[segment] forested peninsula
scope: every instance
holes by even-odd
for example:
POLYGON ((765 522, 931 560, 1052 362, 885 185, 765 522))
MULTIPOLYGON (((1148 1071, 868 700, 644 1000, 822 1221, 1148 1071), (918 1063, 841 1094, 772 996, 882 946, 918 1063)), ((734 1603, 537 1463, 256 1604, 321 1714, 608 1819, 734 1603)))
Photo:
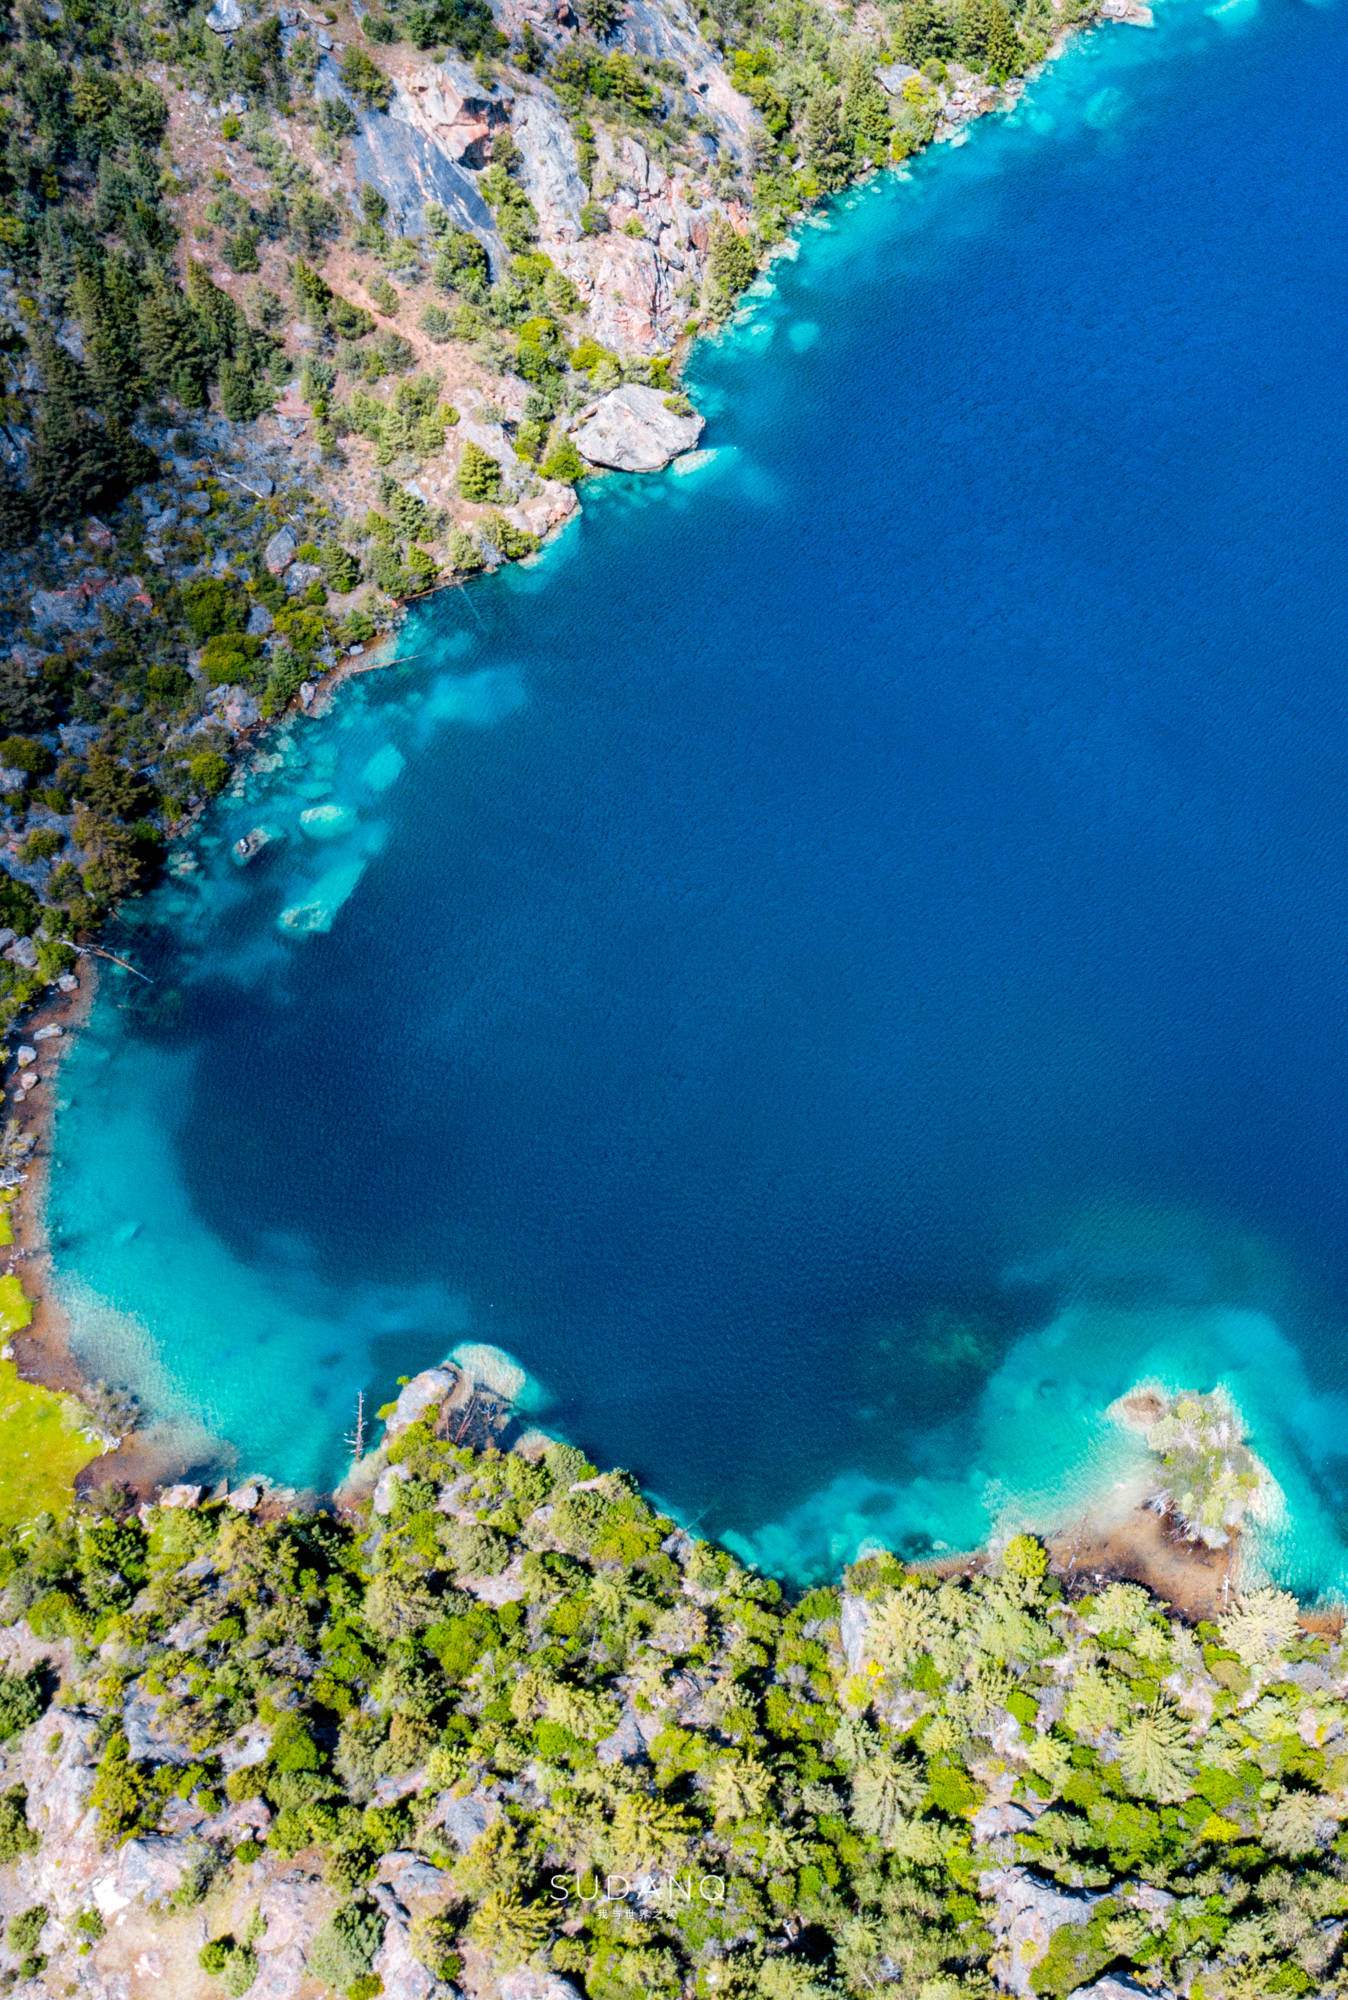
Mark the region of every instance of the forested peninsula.
POLYGON ((824 1995, 1176 1995, 1212 2000, 1348 1992, 1343 1946, 1348 1910, 1348 1661, 1336 1620, 1306 1619, 1286 1593, 1253 1589, 1212 1620, 1187 1625, 1136 1585, 1054 1573, 1042 1545, 1024 1535, 944 1578, 877 1553, 851 1566, 838 1586, 791 1595, 660 1515, 625 1474, 598 1472, 575 1446, 486 1424, 478 1385, 450 1366, 410 1381, 338 1508, 299 1508, 257 1485, 173 1488, 139 1510, 118 1494, 31 1523, 1 1550, 0 1891, 7 1987, 28 1993, 373 2000, 576 2000, 821 2000, 824 1995))

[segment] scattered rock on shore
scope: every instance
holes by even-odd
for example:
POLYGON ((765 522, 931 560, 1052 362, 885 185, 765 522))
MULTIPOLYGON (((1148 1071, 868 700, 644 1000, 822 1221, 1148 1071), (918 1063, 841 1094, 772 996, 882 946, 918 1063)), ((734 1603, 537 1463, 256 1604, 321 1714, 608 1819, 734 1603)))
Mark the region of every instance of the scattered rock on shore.
POLYGON ((573 435, 576 448, 591 464, 629 472, 648 472, 662 469, 678 455, 696 446, 705 424, 699 415, 684 416, 669 407, 669 399, 660 389, 628 383, 610 393, 582 413, 582 423, 573 435))

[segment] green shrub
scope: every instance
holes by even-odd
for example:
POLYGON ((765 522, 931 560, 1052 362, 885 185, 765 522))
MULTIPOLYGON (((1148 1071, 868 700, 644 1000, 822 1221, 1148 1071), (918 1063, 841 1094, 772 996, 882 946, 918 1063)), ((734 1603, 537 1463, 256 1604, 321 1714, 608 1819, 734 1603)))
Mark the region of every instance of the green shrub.
POLYGON ((188 766, 189 777, 194 789, 213 796, 221 791, 229 778, 230 766, 225 757, 217 752, 202 752, 192 758, 188 766))
MULTIPOLYGON (((392 83, 365 52, 350 44, 343 57, 340 71, 343 84, 358 101, 374 109, 386 112, 392 96, 392 83)), ((367 16, 366 32, 371 33, 377 17, 367 16)))
POLYGON ((109 1844, 120 1845, 133 1834, 157 1824, 161 1802, 161 1795, 149 1770, 130 1759, 126 1736, 118 1732, 111 1738, 100 1762, 90 1796, 90 1803, 98 1814, 100 1837, 109 1844))
POLYGON ((186 586, 181 595, 184 616, 195 639, 199 644, 225 632, 241 632, 247 620, 247 600, 241 589, 214 577, 198 578, 186 586))
POLYGON ((456 1948, 458 1928, 452 1915, 442 1911, 413 1920, 410 1935, 410 1944, 413 1955, 441 1982, 448 1984, 457 1982, 462 1970, 462 1959, 456 1948))
POLYGON ((63 844, 63 836, 53 828, 36 828, 26 836, 19 849, 19 859, 26 863, 50 859, 59 852, 63 844))
POLYGON ((40 1667, 21 1675, 0 1669, 0 1742, 6 1741, 32 1725, 42 1714, 47 1704, 44 1686, 44 1674, 40 1667))
POLYGON ((259 1968, 257 1954, 251 1942, 238 1942, 229 1934, 209 1941, 198 1953, 198 1964, 210 1975, 221 1978, 226 1993, 234 2000, 240 2000, 254 1983, 259 1968))
POLYGON ((10 1950, 23 1959, 36 1952, 49 1915, 47 1906, 39 1904, 30 1907, 11 1918, 6 1930, 6 1941, 10 1950))
POLYGON ((10 736, 0 740, 0 765, 22 771, 30 777, 44 775, 54 768, 54 758, 44 745, 35 739, 19 736, 10 736))
POLYGON ((261 641, 257 637, 235 632, 218 635, 210 639, 203 649, 200 664, 212 686, 236 684, 251 677, 254 662, 261 650, 261 641))
POLYGON ((448 546, 450 562, 455 571, 465 575, 476 573, 484 567, 484 558, 480 547, 474 537, 462 528, 456 527, 449 533, 448 546))
POLYGON ((0 1865, 8 1864, 23 1855, 36 1850, 40 1843, 38 1835, 29 1827, 26 1816, 27 1790, 20 1784, 0 1795, 0 1865))
POLYGON ((370 1975, 374 1958, 382 1942, 385 1921, 372 1904, 363 1900, 350 1902, 338 1909, 316 1934, 310 1948, 306 1968, 313 1977, 330 1987, 346 1994, 355 1982, 370 1975))
POLYGON ((562 435, 552 444, 539 469, 545 478, 572 484, 579 483, 586 475, 589 469, 570 437, 562 435))
POLYGON ((146 679, 147 690, 152 695, 167 701, 181 702, 191 690, 192 682, 186 670, 178 661, 155 663, 147 670, 146 679))
POLYGON ((420 318, 421 329, 437 344, 443 344, 454 337, 454 325, 453 316, 445 308, 433 303, 426 306, 420 318))

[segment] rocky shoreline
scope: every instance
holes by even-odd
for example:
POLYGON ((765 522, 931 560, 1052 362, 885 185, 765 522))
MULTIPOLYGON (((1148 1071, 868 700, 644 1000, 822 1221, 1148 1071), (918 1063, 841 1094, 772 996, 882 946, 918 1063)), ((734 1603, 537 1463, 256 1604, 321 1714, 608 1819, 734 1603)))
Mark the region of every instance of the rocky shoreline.
MULTIPOLYGON (((747 230, 748 212, 732 200, 694 199, 693 183, 668 173, 632 133, 597 132, 595 171, 614 187, 603 232, 585 235, 576 139, 555 93, 525 73, 487 87, 463 62, 386 61, 393 97, 385 109, 353 92, 338 70, 349 29, 336 18, 319 36, 313 95, 317 105, 343 104, 354 123, 354 173, 407 229, 424 231, 435 200, 458 222, 477 229, 491 258, 506 254, 475 177, 498 144, 515 155, 543 248, 579 289, 590 327, 636 356, 670 342, 676 358, 692 329, 724 315, 759 260, 777 254, 782 238, 761 238, 731 279, 712 279, 717 229, 747 230), (666 280, 687 259, 713 289, 687 325, 674 312, 666 280)), ((140 495, 144 530, 137 544, 143 573, 184 584, 233 574, 228 556, 179 569, 171 552, 186 526, 208 525, 229 493, 271 528, 258 569, 297 604, 327 573, 306 556, 304 523, 277 510, 287 477, 304 470, 317 481, 318 515, 378 497, 367 443, 348 432, 339 467, 324 444, 329 398, 310 369, 316 325, 296 322, 286 332, 300 369, 272 412, 243 427, 211 412, 174 433, 145 430, 169 476, 160 496, 140 495)), ((698 444, 703 420, 667 384, 630 379, 571 402, 556 431, 593 471, 655 471, 698 444)), ((15 1350, 26 1375, 49 1386, 85 1392, 43 1273, 49 1266, 41 1206, 50 1139, 51 1087, 21 1087, 42 1068, 20 1062, 9 1076, 19 1131, 42 1161, 22 1199, 19 1260, 38 1293, 33 1321, 15 1350)), ((526 538, 555 531, 576 509, 574 486, 542 479, 512 457, 511 435, 528 401, 517 377, 484 384, 490 417, 454 417, 459 454, 476 447, 503 475, 504 520, 526 538)), ((77 638, 150 602, 140 574, 115 575, 120 531, 93 520, 87 525, 93 563, 72 544, 75 573, 33 592, 27 609, 35 627, 77 638)), ((875 71, 898 134, 913 107, 921 109, 915 143, 953 139, 975 118, 1019 99, 1022 75, 990 83, 954 64, 934 83, 913 63, 892 60, 875 71)), ((738 158, 757 128, 756 85, 745 95, 727 81, 726 65, 676 21, 672 43, 649 6, 632 9, 619 39, 682 55, 723 142, 738 158)), ((306 712, 326 707, 345 677, 373 669, 396 643, 386 607, 382 633, 317 647, 286 699, 306 712)), ((153 75, 169 101, 169 141, 231 164, 229 127, 242 110, 210 106, 160 68, 153 75)), ((256 696, 226 684, 195 729, 234 758, 268 726, 256 696)), ((87 977, 75 996, 42 995, 23 1032, 76 1027, 92 991, 87 977)), ((1142 23, 1147 12, 1129 0, 1107 0, 1056 30, 1039 61, 1052 61, 1074 33, 1097 18, 1142 23)), ((62 853, 80 860, 72 818, 33 804, 22 824, 65 843, 62 853)), ((279 659, 276 615, 254 597, 243 639, 279 659)), ((414 504, 447 499, 469 530, 483 515, 441 481, 438 487, 410 482, 414 504)), ((158 1456, 140 1446, 118 1453, 116 1475, 144 1485, 158 1456)), ((43 891, 53 864, 21 864, 14 835, 0 862, 43 891)), ((227 6, 207 24, 227 50, 247 23, 227 6)), ((279 10, 286 49, 298 47, 309 32, 296 10, 279 10)), ((229 270, 214 271, 219 297, 242 301, 245 288, 229 270)), ((204 793, 188 801, 175 829, 179 836, 208 803, 204 793)), ((438 357, 402 315, 403 338, 430 360, 438 357)), ((364 267, 348 275, 369 294, 377 286, 364 267)), ((62 728, 60 749, 79 750, 78 732, 62 728)), ((453 572, 438 588, 464 584, 465 573, 453 572)), ((15 651, 31 674, 27 639, 15 651)), ((483 543, 488 568, 501 554, 483 543)), ((590 389, 605 380, 602 356, 590 389)), ((339 590, 336 607, 357 602, 339 590)))

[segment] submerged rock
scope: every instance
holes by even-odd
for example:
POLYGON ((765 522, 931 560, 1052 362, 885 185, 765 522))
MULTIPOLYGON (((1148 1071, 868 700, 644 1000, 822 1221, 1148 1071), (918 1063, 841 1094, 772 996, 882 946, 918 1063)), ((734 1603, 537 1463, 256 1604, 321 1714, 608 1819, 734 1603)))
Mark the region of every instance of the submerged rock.
POLYGON ((663 469, 675 456, 696 446, 705 424, 699 415, 684 416, 669 407, 665 393, 649 386, 627 384, 611 392, 582 413, 583 421, 574 434, 575 447, 592 464, 630 472, 645 472, 663 469))
POLYGON ((274 840, 276 834, 264 825, 252 829, 233 843, 230 854, 237 865, 245 865, 274 840))
POLYGON ((333 802, 305 809, 300 816, 300 827, 309 838, 319 841, 331 840, 343 835, 355 822, 357 816, 351 807, 333 802))
POLYGON ((528 1383, 526 1371, 504 1350, 487 1343, 462 1343, 453 1350, 450 1359, 470 1381, 497 1394, 506 1402, 514 1403, 521 1397, 528 1383))

